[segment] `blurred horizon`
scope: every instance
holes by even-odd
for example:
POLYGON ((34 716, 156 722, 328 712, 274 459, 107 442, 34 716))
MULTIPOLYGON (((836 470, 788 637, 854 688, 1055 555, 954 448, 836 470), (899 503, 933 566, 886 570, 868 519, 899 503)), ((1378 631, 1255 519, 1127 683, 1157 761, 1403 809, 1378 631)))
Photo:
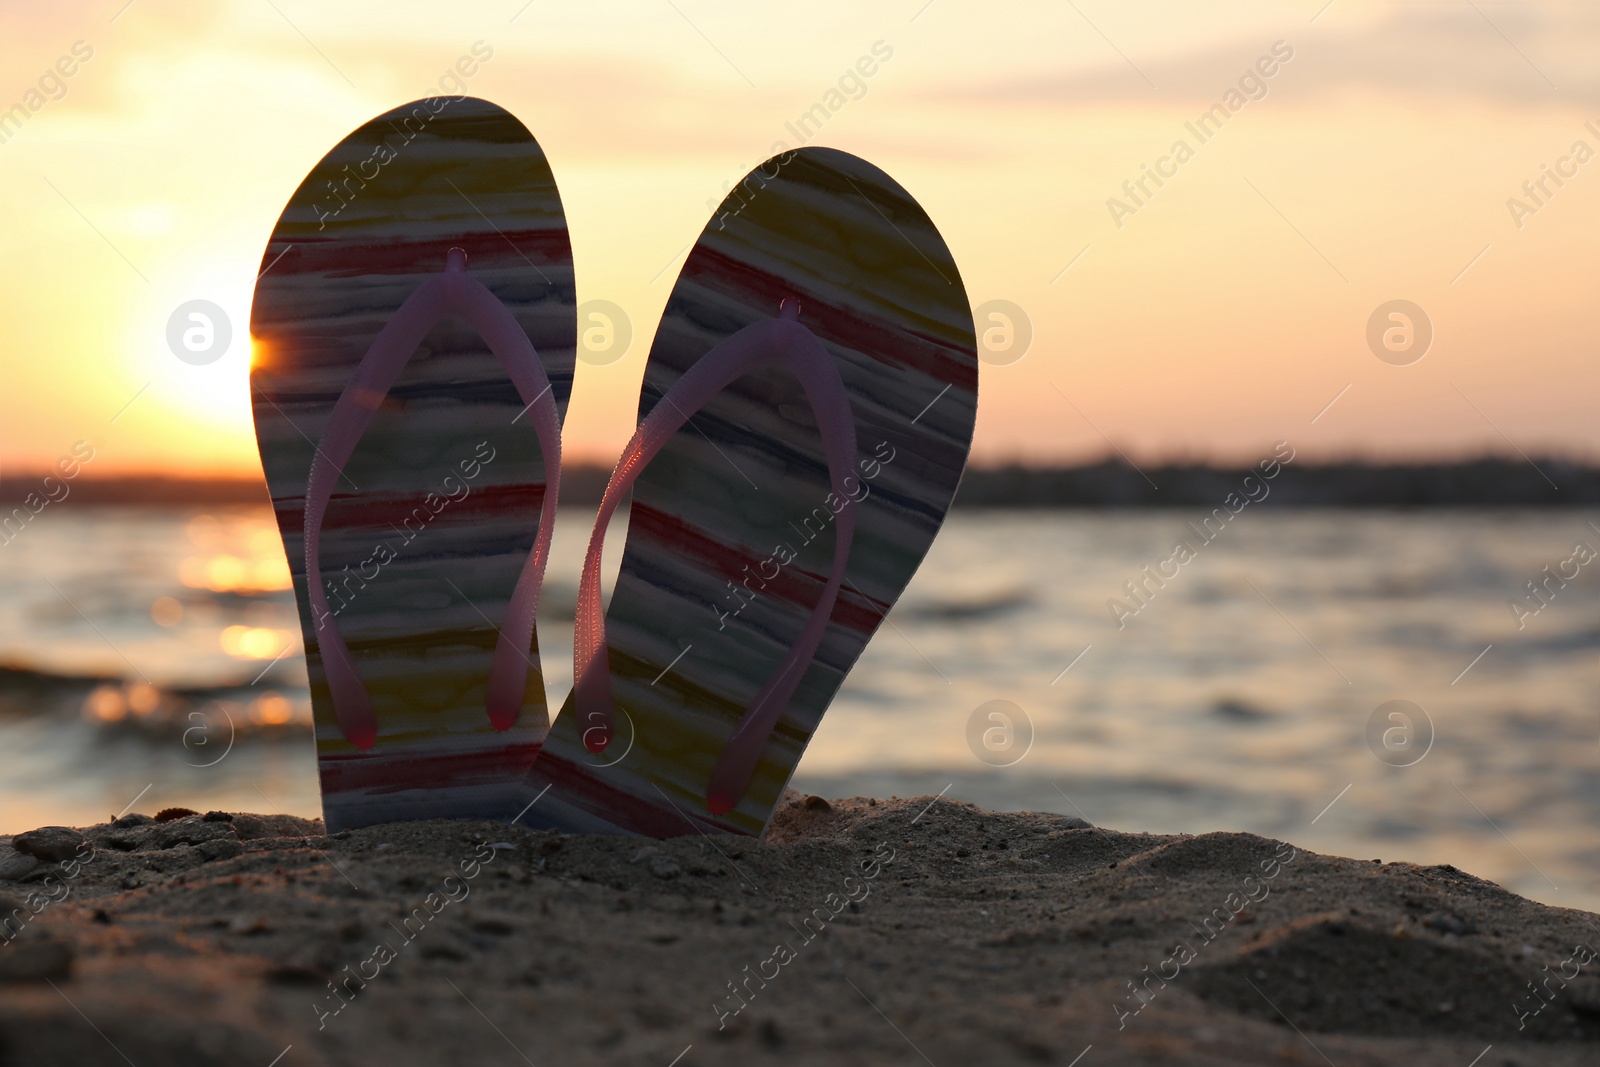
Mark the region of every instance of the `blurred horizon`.
MULTIPOLYGON (((1600 465, 1557 456, 1501 457, 1485 453, 1453 462, 1375 462, 1363 459, 1308 461, 1295 457, 1287 475, 1261 498, 1274 506, 1352 508, 1600 508, 1600 465)), ((1218 464, 1199 457, 1179 457, 1138 466, 1114 451, 1085 463, 969 463, 951 507, 958 508, 1214 508, 1242 487, 1257 484, 1258 466, 1218 464)), ((50 504, 74 500, 74 506, 173 509, 206 505, 271 507, 266 480, 249 474, 212 476, 167 472, 91 473, 82 465, 77 477, 61 477, 53 470, 14 471, 0 476, 0 519, 8 521, 0 535, 2 548, 50 504)), ((562 466, 561 509, 597 507, 613 470, 612 466, 566 458, 562 466)))
POLYGON ((1031 322, 1031 349, 1014 362, 984 366, 974 462, 1071 465, 1118 451, 1140 466, 1184 456, 1222 464, 1252 462, 1286 439, 1308 460, 1452 461, 1484 454, 1600 460, 1595 337, 1600 269, 1589 246, 1600 217, 1599 11, 1576 2, 1420 4, 1358 2, 1150 4, 999 2, 978 9, 914 0, 869 10, 829 1, 800 18, 715 0, 553 11, 514 0, 451 11, 420 3, 98 2, 0 13, 9 79, 0 83, 0 188, 10 209, 0 245, 8 324, 0 365, 0 481, 50 465, 81 439, 95 447, 90 475, 259 476, 247 392, 250 293, 274 219, 309 167, 360 122, 439 87, 462 56, 480 56, 444 87, 497 101, 527 124, 551 159, 570 219, 581 302, 611 300, 632 320, 633 346, 613 364, 580 363, 564 444, 571 460, 609 466, 632 431, 648 342, 683 255, 726 190, 782 143, 830 144, 878 163, 923 202, 954 251, 974 308, 1008 300, 1031 322), (207 367, 179 362, 164 340, 169 315, 190 299, 213 300, 232 320, 232 347, 207 367), (1397 298, 1423 307, 1434 337, 1421 360, 1397 367, 1368 349, 1368 318, 1397 298))

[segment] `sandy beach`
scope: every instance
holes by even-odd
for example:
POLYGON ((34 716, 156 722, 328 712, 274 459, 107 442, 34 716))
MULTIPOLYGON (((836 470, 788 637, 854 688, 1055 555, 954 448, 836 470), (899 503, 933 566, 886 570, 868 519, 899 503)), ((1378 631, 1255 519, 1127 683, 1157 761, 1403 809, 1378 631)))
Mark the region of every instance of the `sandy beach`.
POLYGON ((0 376, 0 1067, 887 1067, 1193 1065, 1600 1067, 1600 362, 1591 355, 1600 312, 1600 1, 886 4, 476 4, 117 1, 17 6, 0 20, 1 290, 9 294, 0 376))
POLYGON ((1245 833, 1174 836, 1117 833, 1058 815, 992 813, 938 797, 832 800, 789 794, 763 841, 691 835, 665 841, 556 835, 473 821, 388 824, 323 837, 321 823, 279 815, 131 816, 76 832, 47 830, 0 839, 0 896, 14 919, 0 957, 0 1064, 512 1064, 989 1063, 1130 1064, 1590 1064, 1600 1043, 1600 923, 1593 914, 1535 904, 1453 867, 1325 856, 1245 833))

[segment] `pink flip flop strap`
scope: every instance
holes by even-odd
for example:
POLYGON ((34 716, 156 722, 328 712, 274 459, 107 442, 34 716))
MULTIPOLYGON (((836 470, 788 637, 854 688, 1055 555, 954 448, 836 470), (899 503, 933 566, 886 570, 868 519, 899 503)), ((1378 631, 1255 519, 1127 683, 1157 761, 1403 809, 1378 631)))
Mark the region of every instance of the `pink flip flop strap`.
MULTIPOLYGON (((814 334, 798 322, 798 305, 785 300, 780 318, 753 323, 722 341, 697 361, 653 407, 622 454, 607 487, 587 551, 577 602, 574 662, 575 706, 585 747, 598 754, 611 739, 613 695, 600 590, 600 567, 604 533, 617 505, 643 469, 686 422, 717 394, 750 371, 769 365, 784 366, 798 377, 820 429, 833 492, 843 501, 854 502, 844 484, 858 457, 854 416, 837 365, 814 334)), ((843 580, 855 528, 855 510, 848 502, 837 515, 834 559, 823 592, 795 643, 755 697, 726 744, 711 775, 707 792, 708 810, 717 815, 734 809, 747 791, 763 749, 821 643, 843 580)))
POLYGON ((517 721, 523 703, 538 601, 547 561, 559 492, 560 431, 549 380, 533 346, 513 316, 485 286, 466 272, 466 251, 452 247, 443 272, 419 285, 377 335, 334 407, 313 458, 306 491, 305 552, 308 587, 323 667, 342 735, 359 749, 370 749, 376 741, 376 723, 370 699, 328 605, 321 577, 320 540, 324 518, 335 484, 371 420, 427 332, 445 317, 458 316, 477 332, 500 362, 527 407, 541 448, 547 479, 535 547, 524 565, 509 602, 492 659, 485 706, 494 729, 505 731, 517 721))

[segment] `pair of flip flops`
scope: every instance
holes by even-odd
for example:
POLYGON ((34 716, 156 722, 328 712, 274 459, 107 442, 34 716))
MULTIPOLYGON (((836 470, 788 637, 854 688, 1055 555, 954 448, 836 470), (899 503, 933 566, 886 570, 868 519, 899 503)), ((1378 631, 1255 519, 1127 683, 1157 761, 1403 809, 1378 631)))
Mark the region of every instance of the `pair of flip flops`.
POLYGON ((971 311, 950 251, 916 201, 882 171, 843 151, 804 147, 769 159, 730 194, 689 254, 663 314, 645 369, 638 431, 612 473, 584 564, 577 607, 573 693, 551 725, 534 626, 560 488, 560 427, 574 379, 577 301, 570 241, 555 181, 539 144, 511 114, 483 100, 442 98, 402 107, 355 130, 314 168, 284 209, 264 255, 252 313, 254 414, 260 452, 292 569, 308 660, 325 818, 329 831, 402 818, 487 817, 571 831, 671 836, 690 832, 760 834, 831 698, 929 549, 952 500, 969 451, 976 409, 977 355, 971 311), (627 539, 609 606, 600 597, 601 550, 608 519, 631 493, 627 539))

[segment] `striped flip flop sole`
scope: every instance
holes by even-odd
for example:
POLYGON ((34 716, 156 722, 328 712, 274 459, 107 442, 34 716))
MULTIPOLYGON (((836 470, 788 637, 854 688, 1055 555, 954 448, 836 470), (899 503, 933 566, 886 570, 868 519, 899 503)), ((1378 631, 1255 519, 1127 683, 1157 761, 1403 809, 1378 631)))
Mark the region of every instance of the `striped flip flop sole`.
POLYGON ((797 299, 800 319, 837 363, 856 424, 859 484, 865 486, 844 584, 820 647, 762 752, 753 781, 736 808, 718 817, 707 810, 708 779, 737 722, 796 639, 820 596, 833 558, 835 508, 819 429, 799 383, 786 370, 766 369, 747 374, 692 416, 634 483, 626 546, 606 619, 615 713, 611 745, 598 754, 585 749, 569 698, 529 776, 532 797, 551 787, 524 821, 571 830, 667 836, 697 831, 760 834, 830 700, 926 554, 950 505, 969 452, 976 410, 978 365, 971 309, 951 255, 932 222, 905 190, 867 162, 833 149, 806 148, 772 158, 730 194, 688 257, 666 308, 644 373, 641 420, 695 362, 724 339, 752 323, 777 317, 782 300, 797 299))
POLYGON ((258 444, 294 579, 308 660, 325 819, 330 830, 410 817, 514 817, 526 773, 544 737, 548 716, 535 641, 520 716, 505 733, 494 730, 485 709, 485 691, 500 620, 536 536, 546 484, 545 463, 515 387, 482 338, 458 319, 445 319, 429 332, 374 416, 339 479, 322 526, 321 556, 328 601, 371 700, 378 730, 376 744, 362 752, 343 736, 334 714, 306 584, 304 529, 308 472, 332 410, 379 331, 420 284, 439 275, 453 246, 467 250, 469 272, 505 306, 536 348, 560 413, 570 395, 575 353, 575 293, 569 236, 554 179, 540 146, 513 116, 484 100, 445 97, 405 105, 360 127, 319 162, 290 199, 266 247, 252 311, 252 393, 258 444))

